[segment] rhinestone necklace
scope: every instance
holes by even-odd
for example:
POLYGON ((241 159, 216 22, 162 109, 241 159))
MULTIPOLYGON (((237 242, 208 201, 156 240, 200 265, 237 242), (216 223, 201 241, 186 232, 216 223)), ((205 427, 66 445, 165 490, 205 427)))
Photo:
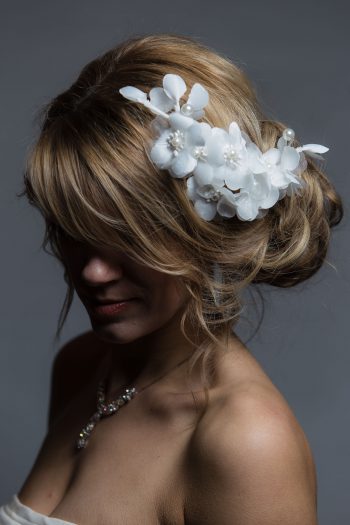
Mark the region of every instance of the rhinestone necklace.
POLYGON ((103 417, 109 416, 115 414, 121 407, 127 403, 137 394, 141 392, 156 382, 188 360, 191 356, 182 360, 174 367, 142 388, 138 389, 135 387, 124 387, 123 392, 115 399, 106 403, 106 391, 105 391, 107 379, 107 373, 103 379, 99 381, 97 391, 97 410, 90 418, 79 434, 79 438, 76 440, 75 445, 76 451, 86 447, 91 433, 99 420, 103 417))

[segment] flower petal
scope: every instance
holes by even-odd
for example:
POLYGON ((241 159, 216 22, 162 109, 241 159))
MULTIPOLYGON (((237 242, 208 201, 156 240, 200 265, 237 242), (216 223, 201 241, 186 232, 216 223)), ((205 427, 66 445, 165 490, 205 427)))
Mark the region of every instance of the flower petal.
POLYGON ((240 192, 236 198, 236 214, 239 219, 244 221, 249 220, 249 221, 254 220, 258 212, 258 206, 256 202, 252 200, 247 192, 240 192))
POLYGON ((169 128, 168 124, 168 120, 163 117, 159 115, 156 116, 151 122, 150 127, 154 135, 158 138, 165 131, 169 128))
POLYGON ((187 150, 182 150, 176 157, 175 156, 171 165, 171 174, 177 178, 181 178, 185 176, 193 171, 197 164, 197 160, 190 155, 187 150))
POLYGON ((310 151, 316 153, 321 153, 321 154, 326 152, 329 151, 329 148, 318 144, 309 144, 296 148, 298 152, 303 151, 310 151))
POLYGON ((205 140, 209 140, 210 136, 211 138, 211 133, 212 129, 210 125, 208 123, 202 122, 200 123, 199 124, 202 132, 202 136, 203 136, 205 140))
MULTIPOLYGON (((228 168, 226 171, 226 175, 224 177, 225 183, 228 188, 232 190, 237 190, 244 187, 247 183, 247 176, 245 172, 238 169, 236 170, 232 170, 228 168)), ((219 170, 221 169, 220 167, 219 170)))
POLYGON ((263 162, 275 165, 280 161, 281 157, 281 151, 277 148, 270 148, 270 149, 263 153, 263 162))
POLYGON ((257 201, 263 200, 269 195, 271 188, 270 176, 266 173, 260 174, 255 174, 251 180, 252 184, 246 188, 251 198, 257 201))
POLYGON ((199 111, 195 110, 197 111, 193 111, 192 116, 195 120, 199 120, 201 118, 205 115, 205 112, 202 110, 197 110, 199 111))
POLYGON ((245 141, 242 137, 240 129, 237 123, 238 122, 232 121, 229 127, 230 142, 234 144, 238 144, 242 146, 244 146, 245 141))
POLYGON ((200 110, 206 106, 208 104, 209 100, 209 96, 207 91, 201 84, 197 83, 195 83, 192 87, 190 94, 188 98, 187 103, 191 105, 196 111, 200 110))
POLYGON ((218 202, 217 206, 217 210, 220 215, 225 217, 230 218, 236 215, 236 208, 234 204, 223 196, 222 196, 218 202))
POLYGON ((298 166, 300 158, 299 154, 296 150, 295 148, 289 146, 285 146, 282 152, 281 159, 281 166, 286 169, 291 170, 295 169, 298 166))
POLYGON ((234 205, 235 205, 236 199, 235 195, 239 195, 234 193, 233 192, 225 187, 220 188, 220 192, 225 198, 227 200, 233 204, 234 205))
POLYGON ((217 203, 215 202, 209 202, 205 201, 205 199, 200 198, 195 201, 195 202, 194 206, 196 211, 201 218, 208 221, 212 220, 215 216, 217 212, 217 203))
POLYGON ((174 108, 174 101, 168 97, 163 88, 157 87, 150 89, 149 96, 152 104, 160 109, 165 112, 167 112, 174 108))
POLYGON ((147 94, 135 87, 131 86, 126 86, 119 89, 119 93, 123 95, 126 98, 133 101, 142 103, 142 104, 147 101, 147 94))
POLYGON ((266 165, 263 160, 263 155, 260 149, 252 142, 248 144, 246 149, 247 153, 247 164, 250 170, 254 173, 262 173, 266 172, 266 165))
POLYGON ((188 128, 187 137, 188 143, 193 146, 204 146, 205 142, 205 139, 203 135, 203 131, 202 127, 200 123, 194 122, 193 125, 188 128))
POLYGON ((231 175, 231 169, 225 164, 215 168, 215 172, 216 176, 222 180, 224 180, 229 179, 231 175))
POLYGON ((269 171, 270 180, 272 185, 280 189, 285 187, 288 183, 289 179, 288 178, 288 171, 284 170, 281 166, 276 166, 275 169, 269 171))
POLYGON ((183 95, 186 91, 187 88, 183 78, 176 74, 166 74, 163 79, 163 87, 165 92, 168 96, 170 98, 178 103, 179 100, 183 95))
POLYGON ((299 195, 302 193, 303 189, 306 185, 306 182, 302 180, 301 180, 297 183, 291 182, 290 184, 285 191, 288 196, 292 196, 294 194, 299 195))
POLYGON ((256 219, 262 218, 268 213, 268 209, 259 209, 257 214, 256 219))
POLYGON ((224 148, 228 143, 228 135, 226 131, 222 129, 218 128, 212 128, 211 133, 207 138, 206 141, 207 158, 208 162, 216 166, 220 166, 224 164, 225 161, 224 156, 224 148))
POLYGON ((294 170, 295 175, 299 175, 303 173, 307 168, 307 161, 304 153, 302 152, 300 152, 300 160, 296 170, 294 170))
MULTIPOLYGON (((216 188, 217 189, 224 189, 224 185, 225 183, 223 178, 218 174, 216 169, 213 169, 213 174, 212 183, 211 181, 212 186, 216 188)), ((231 190, 226 190, 229 191, 231 190)))
POLYGON ((190 176, 187 180, 186 182, 187 186, 187 196, 193 201, 198 198, 197 189, 198 186, 195 180, 194 176, 190 176))
POLYGON ((151 149, 150 154, 151 159, 160 169, 164 169, 168 168, 171 164, 173 157, 173 153, 167 144, 162 141, 157 141, 151 149))
POLYGON ((194 170, 194 177, 196 181, 199 185, 202 185, 211 184, 213 177, 213 169, 211 165, 206 162, 198 161, 196 168, 194 170))
POLYGON ((213 127, 212 130, 212 136, 215 140, 228 144, 230 143, 230 138, 228 132, 222 128, 217 127, 213 127))
POLYGON ((272 207, 279 199, 279 189, 273 186, 271 186, 270 190, 267 196, 259 202, 259 206, 265 209, 268 209, 272 207))

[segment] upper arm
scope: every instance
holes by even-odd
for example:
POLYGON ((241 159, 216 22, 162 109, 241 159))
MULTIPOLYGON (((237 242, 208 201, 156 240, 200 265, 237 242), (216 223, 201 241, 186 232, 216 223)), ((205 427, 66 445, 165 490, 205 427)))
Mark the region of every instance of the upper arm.
POLYGON ((94 342, 93 336, 92 332, 86 332, 69 341, 60 348, 54 359, 51 371, 50 392, 50 397, 48 413, 48 427, 50 428, 54 422, 73 398, 85 384, 96 368, 97 359, 101 356, 101 351, 94 342))
POLYGON ((239 413, 233 410, 229 420, 227 411, 224 418, 220 415, 197 435, 191 458, 192 464, 190 479, 189 499, 186 504, 191 525, 219 523, 225 525, 317 525, 316 480, 315 469, 311 451, 304 434, 296 420, 282 408, 276 410, 276 406, 271 407, 250 401, 245 407, 248 411, 239 413))

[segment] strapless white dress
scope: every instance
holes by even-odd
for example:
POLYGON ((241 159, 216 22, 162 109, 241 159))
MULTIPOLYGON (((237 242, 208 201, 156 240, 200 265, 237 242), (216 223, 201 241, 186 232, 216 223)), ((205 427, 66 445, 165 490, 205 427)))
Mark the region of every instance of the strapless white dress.
POLYGON ((15 493, 8 502, 0 507, 0 525, 77 525, 77 524, 57 518, 47 516, 36 511, 25 505, 21 502, 15 493))

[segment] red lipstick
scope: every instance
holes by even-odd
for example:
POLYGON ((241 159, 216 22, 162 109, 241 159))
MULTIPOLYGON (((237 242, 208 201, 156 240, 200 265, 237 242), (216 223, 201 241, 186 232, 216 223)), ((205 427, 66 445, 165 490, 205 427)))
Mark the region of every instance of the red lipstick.
POLYGON ((106 319, 116 317, 118 313, 123 311, 135 300, 133 299, 128 300, 110 304, 96 304, 90 305, 89 309, 92 314, 97 318, 106 319))

